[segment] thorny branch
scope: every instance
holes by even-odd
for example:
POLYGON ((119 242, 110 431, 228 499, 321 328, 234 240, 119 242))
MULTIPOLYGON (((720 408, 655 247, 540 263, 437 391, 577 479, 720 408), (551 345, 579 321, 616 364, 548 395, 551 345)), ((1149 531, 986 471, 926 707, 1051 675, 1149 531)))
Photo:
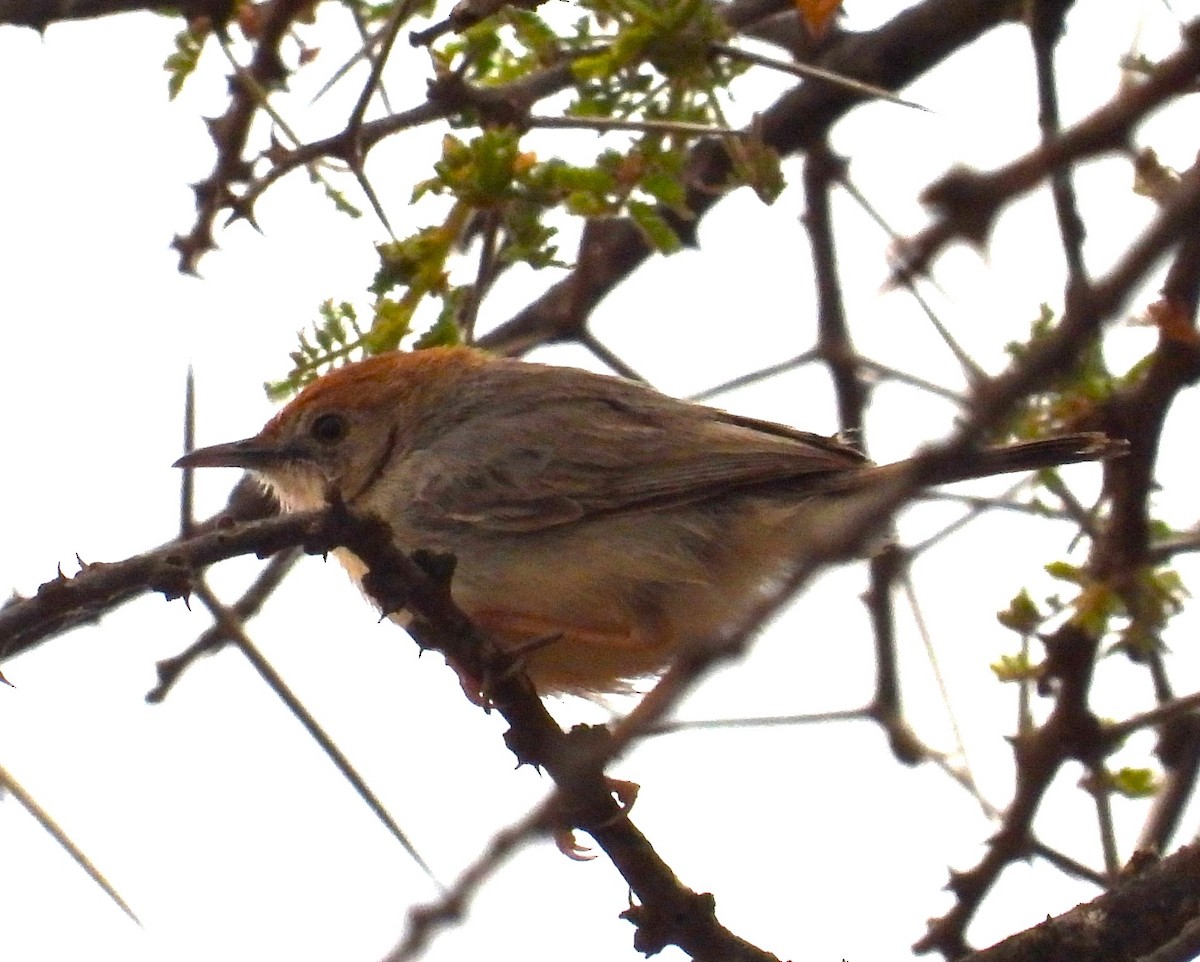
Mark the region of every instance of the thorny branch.
MULTIPOLYGON (((1044 640, 1048 657, 1042 681, 1054 691, 1055 704, 1044 725, 1020 734, 1013 741, 1017 778, 1015 795, 983 859, 972 870, 952 874, 950 887, 958 899, 950 911, 929 923, 927 934, 914 946, 918 952, 935 950, 952 959, 966 954, 965 930, 980 903, 1005 867, 1029 854, 1033 820, 1041 800, 1063 763, 1074 759, 1094 766, 1115 747, 1088 705, 1088 697, 1100 640, 1071 621, 1044 640)), ((1194 334, 1186 336, 1173 324, 1161 339, 1145 377, 1131 388, 1117 393, 1098 415, 1097 425, 1131 440, 1131 456, 1105 464, 1106 488, 1112 500, 1111 521, 1098 532, 1088 565, 1094 577, 1102 583, 1126 584, 1133 593, 1132 577, 1144 567, 1148 542, 1147 507, 1158 435, 1171 399, 1181 387, 1200 379, 1200 354, 1194 334)), ((1095 336, 1097 322, 1119 310, 1134 275, 1141 275, 1182 236, 1168 287, 1178 298, 1171 309, 1188 311, 1189 324, 1194 326, 1200 262, 1197 258, 1196 226, 1200 223, 1200 167, 1183 177, 1180 190, 1161 211, 1158 219, 1107 277, 1090 286, 1080 284, 1059 330, 1065 332, 1060 345, 1044 344, 1045 364, 1068 365, 1077 350, 1095 336)), ((1147 841, 1154 847, 1162 844, 1177 820, 1180 797, 1193 791, 1197 745, 1195 714, 1176 716, 1164 726, 1163 744, 1172 746, 1163 763, 1179 760, 1179 775, 1190 774, 1185 791, 1163 793, 1158 804, 1161 825, 1147 841)), ((992 407, 1019 386, 1006 375, 979 393, 992 407)), ((1137 600, 1131 595, 1131 610, 1137 611, 1137 600)))
MULTIPOLYGON (((61 578, 44 586, 37 595, 0 612, 0 634, 9 650, 28 646, 54 628, 66 607, 95 609, 133 589, 132 580, 176 596, 187 593, 195 567, 248 551, 267 553, 299 543, 314 551, 345 544, 376 573, 364 583, 385 612, 407 607, 419 614, 414 633, 421 643, 435 645, 476 677, 499 680, 489 695, 514 728, 510 744, 521 759, 544 765, 574 805, 575 821, 596 838, 642 900, 645 914, 637 916, 642 947, 674 943, 707 958, 714 939, 731 953, 744 951, 741 942, 717 924, 710 901, 682 888, 623 815, 603 784, 603 766, 612 753, 605 738, 595 750, 595 736, 564 736, 509 659, 479 636, 450 601, 448 589, 393 546, 386 525, 345 518, 335 511, 326 516, 298 515, 261 522, 248 528, 206 534, 119 565, 92 565, 71 581, 61 578), (667 919, 689 919, 683 931, 666 924, 667 919)), ((1045 337, 1003 375, 976 386, 966 419, 954 439, 918 455, 907 474, 863 498, 813 539, 775 595, 765 599, 733 638, 698 644, 684 655, 610 738, 619 746, 659 720, 714 664, 742 652, 759 626, 821 567, 854 553, 945 464, 969 457, 969 447, 1006 414, 1009 406, 1065 369, 1081 346, 1096 337, 1102 324, 1120 308, 1129 291, 1200 212, 1200 175, 1188 174, 1151 228, 1109 275, 1069 305, 1058 334, 1045 337)), ((1077 672, 1059 669, 1063 687, 1050 728, 1070 731, 1077 717, 1086 717, 1085 692, 1077 672)), ((1069 626, 1060 633, 1058 663, 1090 664, 1095 642, 1069 626)), ((1006 824, 1024 826, 1045 785, 1017 795, 1026 803, 1006 824)), ((1047 743, 1076 756, 1084 751, 1078 739, 1029 742, 1031 752, 1047 751, 1047 743)), ((428 566, 436 572, 443 566, 432 558, 428 566)), ((1025 765, 1022 771, 1038 771, 1046 766, 1025 765)))
MULTIPOLYGON (((898 277, 924 274, 938 254, 953 240, 965 240, 982 246, 1000 209, 1057 173, 1069 169, 1079 161, 1105 153, 1130 149, 1134 127, 1163 103, 1193 89, 1200 66, 1200 22, 1185 26, 1180 49, 1158 65, 1144 82, 1123 88, 1109 104, 1029 153, 992 173, 981 173, 964 169, 954 170, 925 190, 920 199, 939 214, 933 223, 904 246, 902 263, 897 268, 898 277)), ((1068 251, 1079 242, 1074 235, 1080 230, 1068 208, 1070 200, 1064 197, 1058 202, 1068 251)))
POLYGON ((1035 958, 1046 962, 1074 962, 1083 958, 1093 962, 1124 962, 1131 959, 1180 962, 1193 958, 1200 945, 1194 895, 1200 880, 1200 846, 1190 845, 1160 862, 1148 857, 1126 871, 1118 884, 1089 903, 1085 903, 969 957, 970 962, 1022 962, 1035 958))
MULTIPOLYGON (((953 172, 928 189, 923 198, 937 211, 933 224, 905 247, 900 280, 919 275, 956 238, 982 243, 1003 207, 1048 179, 1052 186, 1070 277, 1066 314, 1058 330, 1016 367, 994 381, 975 383, 961 431, 951 441, 928 450, 905 478, 888 488, 800 559, 781 595, 796 591, 821 565, 847 554, 915 493, 938 462, 960 456, 1021 397, 1070 365, 1162 255, 1177 248, 1157 319, 1161 338, 1144 376, 1095 412, 1096 427, 1130 440, 1134 453, 1105 469, 1112 519, 1097 526, 1090 567, 1095 577, 1115 581, 1135 612, 1138 598, 1130 577, 1190 542, 1151 543, 1147 510, 1162 424, 1179 392, 1200 378, 1195 318, 1200 272, 1200 175, 1186 174, 1152 226, 1107 277, 1089 283, 1081 263, 1082 225, 1070 187, 1071 168, 1082 159, 1128 148, 1135 129, 1151 111, 1194 86, 1200 63, 1200 26, 1188 26, 1178 52, 1087 119, 1061 132, 1054 92, 1053 53, 1069 1, 1040 0, 1027 6, 1038 71, 1043 144, 994 173, 953 172)), ((649 698, 611 734, 564 733, 548 721, 538 699, 453 609, 434 558, 433 574, 392 551, 387 533, 358 527, 358 519, 295 516, 201 534, 116 565, 89 565, 0 610, 0 656, 9 657, 146 591, 185 596, 206 564, 247 551, 270 553, 303 542, 310 550, 348 541, 383 574, 374 591, 384 608, 407 603, 423 615, 414 634, 501 679, 490 694, 511 724, 518 758, 548 767, 565 799, 557 805, 598 839, 643 901, 633 916, 643 951, 677 943, 697 957, 768 958, 717 924, 710 898, 683 888, 616 806, 601 778, 604 766, 629 740, 649 730, 713 664, 740 651, 779 599, 772 599, 736 639, 698 647, 669 672, 649 698)), ((245 151, 250 125, 261 105, 255 91, 269 90, 287 75, 277 54, 280 39, 307 4, 268 1, 245 83, 233 83, 228 111, 210 124, 218 158, 212 175, 196 187, 197 222, 176 244, 186 270, 213 246, 212 227, 221 211, 252 219, 255 198, 289 171, 329 157, 347 160, 358 174, 368 151, 387 136, 469 109, 519 125, 536 103, 571 84, 568 65, 558 63, 508 86, 484 90, 449 81, 433 86, 424 102, 366 123, 361 108, 343 133, 272 155, 269 168, 256 177, 245 151)), ((1014 741, 1018 777, 1015 796, 981 864, 950 881, 957 901, 917 945, 953 957, 966 951, 965 926, 1005 865, 1030 853, 1053 857, 1031 834, 1032 819, 1055 772, 1072 757, 1098 767, 1118 736, 1096 720, 1087 701, 1099 640, 1070 622, 1047 638, 1046 686, 1055 699, 1048 721, 1014 741)), ((734 32, 771 37, 794 52, 814 53, 819 66, 895 90, 999 23, 1012 11, 1007 1, 924 0, 868 34, 834 33, 823 47, 780 26, 785 3, 739 0, 722 8, 734 32)), ((650 256, 650 248, 630 221, 610 220, 587 225, 572 272, 481 342, 511 354, 554 340, 589 341, 588 318, 598 302, 650 256)), ((829 180, 824 136, 862 97, 827 83, 804 82, 767 108, 753 132, 783 155, 810 152, 810 216, 816 224, 829 180)), ((1200 726, 1188 700, 1175 698, 1154 650, 1144 654, 1162 711, 1152 717, 1168 782, 1144 831, 1143 845, 1160 848, 1171 838, 1200 768, 1200 726)), ((861 372, 870 365, 854 353, 836 289, 831 232, 827 224, 811 228, 822 291, 820 341, 802 360, 824 359, 838 379, 843 425, 862 421, 861 372)), ((694 144, 688 170, 690 221, 667 211, 683 237, 694 242, 699 221, 721 199, 732 163, 719 137, 694 144)), ((7 4, 0 0, 0 20, 42 26, 54 20, 144 6, 140 4, 7 4)), ((886 642, 891 614, 885 590, 902 559, 883 554, 870 602, 879 638, 886 642)), ((1131 954, 1190 937, 1182 907, 1131 954)), ((882 684, 874 707, 898 717, 898 690, 882 684)), ((1187 881, 1190 851, 1162 866, 1187 881)), ((229 13, 191 4, 184 11, 222 23, 229 13)), ((511 838, 545 829, 551 806, 511 838)), ((1123 880, 1110 895, 1122 897, 1152 872, 1123 880)), ((1115 920, 1120 901, 1094 903, 1115 920)), ((372 60, 372 90, 383 64, 372 60)), ((473 880, 454 895, 469 897, 473 880)))
POLYGON ((772 962, 775 957, 740 939, 717 922, 713 897, 692 892, 679 882, 614 800, 602 773, 616 746, 628 743, 602 729, 580 727, 565 733, 557 726, 513 659, 489 643, 451 602, 446 579, 453 565, 429 556, 415 561, 394 546, 390 529, 383 521, 353 517, 337 506, 327 512, 289 515, 195 536, 120 563, 88 565, 72 579, 61 577, 42 586, 34 596, 0 609, 0 637, 7 657, 45 638, 71 609, 93 612, 139 591, 157 590, 170 597, 186 597, 203 567, 243 554, 267 555, 299 545, 311 553, 325 553, 336 547, 348 547, 371 568, 363 585, 385 613, 408 608, 417 616, 410 632, 421 646, 436 648, 474 677, 487 680, 489 705, 513 726, 505 739, 520 762, 546 769, 563 796, 557 812, 592 835, 612 860, 642 904, 629 915, 638 927, 637 943, 642 946, 676 944, 697 958, 719 957, 750 962, 772 962))
MULTIPOLYGON (((276 45, 286 30, 309 6, 286 0, 272 0, 267 5, 255 52, 245 72, 256 84, 232 83, 230 105, 223 116, 210 122, 210 132, 218 153, 213 173, 196 185, 197 219, 189 232, 175 239, 182 270, 195 272, 200 258, 214 247, 214 224, 222 209, 253 222, 255 203, 262 193, 285 174, 325 159, 343 160, 363 179, 362 164, 372 148, 386 137, 447 117, 469 107, 484 117, 520 125, 535 103, 565 89, 574 82, 568 62, 553 65, 504 86, 484 89, 456 85, 454 96, 447 96, 446 77, 432 82, 426 101, 373 121, 362 122, 360 109, 341 133, 290 149, 270 150, 268 170, 255 176, 256 160, 247 155, 247 138, 253 117, 262 106, 257 90, 272 90, 287 78, 276 45)), ((834 33, 813 66, 881 90, 897 90, 1002 21, 1009 10, 1000 0, 924 0, 878 29, 860 34, 834 33)), ((809 79, 787 94, 764 113, 764 142, 785 157, 817 141, 839 117, 869 96, 824 80, 809 79)), ((718 140, 703 141, 692 152, 692 183, 688 204, 698 219, 717 201, 730 170, 730 160, 718 140)), ((750 32, 785 8, 774 0, 735 0, 719 9, 733 33, 750 32)), ((586 310, 651 252, 631 223, 621 219, 621 244, 634 244, 631 262, 611 265, 616 274, 597 289, 586 310)), ((530 337, 528 311, 510 321, 503 351, 517 354, 516 341, 530 337)), ((565 337, 561 319, 556 327, 541 326, 550 336, 565 337)), ((580 261, 597 259, 598 252, 582 249, 580 261)), ((384 61, 378 53, 373 61, 373 79, 384 61)), ((680 224, 692 236, 696 223, 680 224)), ((571 332, 582 329, 577 321, 571 332)))

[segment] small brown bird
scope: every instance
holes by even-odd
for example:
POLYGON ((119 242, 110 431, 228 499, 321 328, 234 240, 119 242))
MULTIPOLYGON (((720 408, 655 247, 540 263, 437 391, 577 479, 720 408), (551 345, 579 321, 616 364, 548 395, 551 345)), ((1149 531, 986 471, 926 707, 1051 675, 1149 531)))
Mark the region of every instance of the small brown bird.
MULTIPOLYGON (((829 524, 844 497, 900 475, 907 462, 877 467, 842 442, 667 397, 641 384, 579 370, 496 358, 466 347, 380 355, 336 370, 307 387, 251 439, 195 450, 176 462, 183 467, 231 466, 250 470, 275 492, 285 512, 321 508, 333 487, 351 508, 389 521, 399 547, 449 553, 458 559, 451 590, 458 605, 503 648, 515 649, 540 639, 556 638, 529 654, 525 666, 538 691, 590 695, 627 690, 630 680, 660 672, 686 644, 717 638, 739 624, 792 564, 815 525, 829 524)), ((1105 458, 1123 452, 1123 444, 1099 434, 1078 434, 987 449, 932 484, 1105 458)), ((365 570, 361 561, 344 549, 335 553, 357 582, 365 570)))

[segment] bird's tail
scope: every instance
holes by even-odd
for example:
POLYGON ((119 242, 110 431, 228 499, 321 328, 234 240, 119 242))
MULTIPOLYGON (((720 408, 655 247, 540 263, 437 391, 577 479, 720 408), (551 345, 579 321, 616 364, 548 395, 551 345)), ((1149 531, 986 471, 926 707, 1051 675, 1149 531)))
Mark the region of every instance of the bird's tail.
POLYGON ((951 465, 935 480, 936 485, 1011 473, 1033 471, 1075 463, 1106 460, 1126 455, 1129 449, 1128 440, 1112 438, 1100 432, 1082 432, 992 447, 978 451, 960 465, 951 465))
MULTIPOLYGON (((1004 474, 1039 470, 1074 463, 1105 460, 1127 454, 1129 447, 1127 440, 1112 438, 1100 432, 1081 432, 1071 434, 980 449, 972 452, 957 463, 940 464, 937 470, 919 482, 923 488, 1004 474)), ((849 494, 902 476, 913 468, 913 458, 881 466, 868 464, 852 469, 805 477, 805 493, 849 494)))

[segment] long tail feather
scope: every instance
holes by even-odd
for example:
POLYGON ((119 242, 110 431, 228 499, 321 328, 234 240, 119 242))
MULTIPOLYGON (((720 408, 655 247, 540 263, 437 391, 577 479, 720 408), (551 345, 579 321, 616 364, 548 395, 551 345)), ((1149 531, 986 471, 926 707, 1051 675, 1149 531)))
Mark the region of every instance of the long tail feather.
POLYGON ((1113 439, 1100 432, 1085 432, 988 448, 980 452, 969 461, 961 465, 961 470, 938 479, 939 484, 1017 472, 1034 471, 1074 463, 1106 460, 1127 454, 1130 446, 1125 439, 1113 439))

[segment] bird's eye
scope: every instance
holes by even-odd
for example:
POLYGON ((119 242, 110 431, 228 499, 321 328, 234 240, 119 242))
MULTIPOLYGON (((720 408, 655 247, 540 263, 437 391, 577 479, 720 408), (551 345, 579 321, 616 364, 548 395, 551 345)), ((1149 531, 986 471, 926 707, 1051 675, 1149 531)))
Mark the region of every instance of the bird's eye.
POLYGON ((345 419, 340 415, 333 413, 325 413, 315 418, 310 427, 310 433, 313 438, 324 444, 332 444, 341 440, 347 432, 347 425, 345 419))

